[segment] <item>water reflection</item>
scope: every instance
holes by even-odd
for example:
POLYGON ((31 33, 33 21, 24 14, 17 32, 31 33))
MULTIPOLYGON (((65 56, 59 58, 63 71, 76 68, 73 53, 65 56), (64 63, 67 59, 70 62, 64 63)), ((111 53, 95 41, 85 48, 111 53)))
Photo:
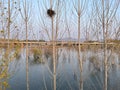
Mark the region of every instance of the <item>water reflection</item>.
POLYGON ((10 79, 15 71, 16 70, 18 69, 16 67, 18 66, 16 62, 17 62, 19 61, 16 61, 20 59, 20 51, 19 53, 20 49, 18 48, 14 48, 14 50, 9 48, 10 49, 6 48, 0 48, 0 90, 7 90, 5 89, 9 87, 8 79, 9 80, 10 79))
MULTIPOLYGON (((28 56, 29 56, 29 81, 30 90, 53 90, 54 86, 53 80, 55 79, 56 81, 56 89, 59 90, 79 90, 80 88, 80 82, 81 76, 80 78, 81 71, 80 73, 78 51, 76 48, 68 48, 62 47, 64 48, 55 48, 55 49, 54 53, 52 48, 42 48, 36 49, 39 51, 34 51, 34 50, 30 48, 28 56), (54 70, 54 63, 53 57, 56 61, 55 60, 56 65, 56 70, 54 70), (36 60, 37 57, 43 61, 38 63, 39 59, 36 63, 37 58, 36 60), (54 54, 56 56, 53 56, 53 52, 54 54)), ((81 58, 83 62, 83 64, 82 69, 83 67, 82 74, 83 90, 103 90, 104 84, 104 58, 104 54, 103 50, 94 52, 95 51, 89 50, 88 51, 84 51, 80 52, 81 58)), ((10 87, 6 90, 26 90, 26 65, 25 60, 26 62, 26 56, 25 49, 19 49, 18 51, 12 48, 10 56, 12 60, 10 61, 8 66, 9 70, 6 75, 8 81, 7 81, 10 87), (16 54, 14 53, 19 52, 16 54), (19 58, 17 57, 18 55, 19 57, 19 58)), ((108 59, 108 90, 120 90, 119 84, 120 82, 120 68, 119 64, 120 58, 119 54, 113 51, 108 51, 107 57, 108 59)), ((0 52, 3 53, 1 57, 2 58, 3 58, 5 50, 3 49, 2 48, 0 52)), ((0 73, 2 73, 2 69, 4 69, 5 70, 3 66, 1 64, 0 66, 0 73)), ((0 85, 2 80, 6 80, 0 78, 0 85)), ((0 88, 4 88, 2 84, 0 88)))

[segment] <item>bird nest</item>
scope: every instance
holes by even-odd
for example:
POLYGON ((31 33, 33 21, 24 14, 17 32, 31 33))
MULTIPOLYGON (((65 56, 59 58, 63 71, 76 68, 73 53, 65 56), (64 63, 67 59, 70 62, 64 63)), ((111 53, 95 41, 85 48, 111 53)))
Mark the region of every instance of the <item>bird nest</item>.
POLYGON ((49 9, 48 8, 47 13, 49 17, 53 17, 55 15, 55 11, 51 9, 49 9))

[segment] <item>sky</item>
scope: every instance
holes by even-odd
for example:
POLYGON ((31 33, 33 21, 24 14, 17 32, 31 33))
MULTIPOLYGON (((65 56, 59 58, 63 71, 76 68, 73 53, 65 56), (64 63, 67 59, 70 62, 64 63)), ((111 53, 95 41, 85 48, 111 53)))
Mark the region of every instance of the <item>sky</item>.
MULTIPOLYGON (((67 38, 69 37, 77 39, 78 33, 78 21, 77 10, 78 0, 60 0, 59 9, 59 13, 58 13, 60 18, 59 21, 59 33, 58 38, 67 38)), ((95 0, 86 0, 86 3, 85 0, 80 0, 80 3, 81 7, 79 8, 83 8, 84 7, 83 11, 80 12, 82 13, 81 20, 81 38, 84 38, 89 37, 91 39, 97 39, 97 37, 95 37, 97 34, 102 33, 99 35, 99 39, 103 39, 102 29, 101 31, 101 29, 97 31, 98 27, 96 29, 95 24, 98 22, 100 28, 101 27, 99 21, 99 19, 96 23, 96 20, 90 20, 92 19, 96 19, 97 15, 97 14, 93 12, 96 12, 96 9, 94 8, 96 4, 93 7, 93 1, 95 0), (85 6, 85 7, 83 6, 84 4, 85 6), (95 14, 92 14, 93 13, 95 14)), ((41 20, 37 19, 38 21, 36 22, 40 23, 40 27, 41 32, 45 32, 45 30, 41 30, 46 28, 41 28, 43 25, 44 27, 42 20, 44 21, 45 25, 46 26, 48 30, 50 35, 51 35, 51 20, 46 13, 48 11, 46 10, 50 8, 50 1, 48 0, 39 0, 40 2, 39 6, 40 8, 40 12, 41 12, 39 16, 41 20)), ((114 23, 113 21, 112 24, 114 24, 113 29, 113 30, 118 26, 114 26, 117 25, 119 23, 120 23, 120 6, 117 10, 116 15, 116 17, 118 21, 114 23)), ((52 0, 53 2, 53 11, 54 9, 57 14, 57 8, 58 6, 56 0, 52 0)), ((120 2, 119 0, 110 0, 110 4, 112 7, 110 10, 109 15, 111 15, 111 14, 115 1, 119 1, 120 2)), ((48 39, 47 35, 45 34, 41 38, 45 39, 44 38, 48 39)), ((100 0, 98 1, 97 2, 99 10, 100 8, 100 0)), ((36 8, 38 7, 38 4, 36 0, 35 4, 36 8)), ((54 22, 55 24, 56 22, 56 15, 54 18, 54 22)), ((112 38, 112 31, 108 34, 111 35, 112 38)), ((39 10, 37 8, 36 11, 34 12, 39 12, 39 10)), ((56 26, 54 23, 54 30, 56 27, 56 26)), ((101 11, 98 12, 101 13, 101 11)), ((39 17, 37 16, 36 16, 37 18, 39 17)), ((106 11, 105 13, 107 13, 106 11)), ((37 13, 36 15, 38 15, 37 13)), ((38 27, 35 28, 38 28, 39 26, 38 27)), ((109 28, 111 28, 110 26, 109 28)), ((106 8, 106 5, 105 6, 106 8)))
MULTIPOLYGON (((67 37, 68 39, 68 37, 77 38, 77 13, 75 8, 77 8, 77 0, 76 1, 72 0, 74 1, 68 0, 60 0, 59 8, 58 12, 59 16, 59 33, 58 38, 63 38, 67 37), (70 35, 67 34, 70 32, 70 35), (73 4, 74 2, 74 6, 73 4)), ((38 0, 41 2, 39 2, 40 4, 38 4, 37 0, 35 3, 34 1, 35 5, 35 9, 36 8, 34 12, 38 13, 35 16, 37 20, 38 23, 37 24, 39 23, 40 25, 39 24, 40 28, 39 26, 40 29, 43 29, 40 27, 43 27, 44 25, 42 24, 43 22, 44 21, 46 25, 45 25, 47 28, 50 29, 49 32, 50 35, 51 33, 51 19, 50 18, 47 14, 46 12, 48 11, 46 10, 50 8, 50 1, 46 0, 38 0), (39 11, 38 9, 38 5, 39 5, 40 9, 39 11), (38 15, 39 13, 40 11, 40 15, 38 15)), ((56 27, 55 23, 56 23, 57 7, 58 6, 56 0, 53 0, 53 10, 55 10, 56 14, 54 18, 54 30, 56 27)), ((85 19, 81 19, 81 21, 85 21, 86 18, 85 19)), ((80 24, 83 26, 85 24, 80 24)), ((37 28, 36 26, 36 29, 38 29, 38 26, 37 28)), ((45 35, 44 38, 45 36, 47 40, 47 38, 45 35)), ((43 32, 45 32, 44 29, 43 32)), ((86 17, 88 16, 84 16, 86 17)), ((84 27, 80 27, 82 28, 84 27)))
MULTIPOLYGON (((56 23, 58 23, 58 39, 65 38, 69 38, 69 37, 77 39, 78 33, 78 17, 77 13, 78 9, 78 0, 59 0, 59 4, 58 6, 57 0, 51 0, 52 2, 52 8, 55 12, 56 13, 54 17, 54 34, 55 36, 56 28, 56 23), (57 11, 58 9, 58 13, 57 11)), ((52 31, 51 24, 51 18, 47 15, 47 11, 50 7, 50 0, 27 0, 27 4, 28 6, 27 11, 28 9, 28 15, 30 18, 29 23, 28 34, 29 39, 33 39, 37 40, 42 39, 47 40, 51 40, 52 31)), ((85 0, 79 0, 81 1, 80 3, 81 7, 79 8, 83 8, 83 5, 85 5, 84 9, 80 12, 82 13, 81 20, 80 28, 81 32, 81 38, 87 39, 88 36, 90 40, 91 39, 98 39, 96 38, 102 39, 103 35, 102 36, 101 23, 99 17, 101 17, 101 15, 100 15, 102 11, 100 11, 100 6, 101 8, 99 1, 96 1, 97 3, 93 5, 93 1, 95 1, 96 0, 86 0, 86 2, 84 3, 85 0), (98 10, 99 16, 97 16, 98 14, 95 12, 97 11, 95 7, 98 3, 98 10), (97 34, 99 34, 99 37, 96 37, 97 34), (97 30, 98 29, 100 30, 97 30)), ((12 30, 13 24, 11 26, 11 38, 14 38, 18 36, 18 39, 25 39, 25 33, 24 20, 25 19, 21 18, 21 13, 18 13, 17 18, 14 23, 15 24, 18 26, 18 29, 12 30)), ((117 10, 116 17, 116 21, 114 21, 113 20, 112 25, 115 24, 112 27, 113 30, 120 25, 120 6, 117 10)), ((19 0, 21 1, 20 3, 21 5, 15 7, 20 7, 23 15, 24 17, 24 11, 22 2, 26 0, 19 0)), ((116 0, 109 0, 112 1, 113 4, 116 0)), ((12 1, 16 1, 18 0, 14 0, 12 1)), ((111 33, 110 31, 110 35, 112 35, 111 33)), ((7 6, 7 5, 8 4, 4 5, 7 6)), ((112 11, 113 10, 109 11, 112 12, 112 11)), ((120 0, 118 0, 119 1, 120 3, 120 0)), ((109 28, 111 28, 110 26, 109 28)), ((7 1, 6 2, 7 4, 7 1)), ((14 14, 13 15, 14 17, 14 14)))

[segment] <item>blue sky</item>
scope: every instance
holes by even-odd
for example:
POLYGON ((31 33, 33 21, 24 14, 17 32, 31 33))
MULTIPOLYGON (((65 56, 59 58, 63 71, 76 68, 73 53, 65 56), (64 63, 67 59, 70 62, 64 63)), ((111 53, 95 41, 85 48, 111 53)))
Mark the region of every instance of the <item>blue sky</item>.
MULTIPOLYGON (((59 25, 59 33, 58 38, 71 37, 76 38, 77 38, 78 33, 77 26, 78 26, 77 22, 78 18, 77 16, 78 0, 59 0, 59 14, 58 12, 60 19, 59 17, 58 23, 59 21, 58 27, 59 25), (70 37, 69 35, 69 30, 70 32, 70 37)), ((36 38, 48 39, 48 35, 44 29, 47 29, 50 37, 51 35, 51 20, 48 16, 46 12, 48 11, 46 10, 50 8, 50 0, 37 0, 35 1, 32 0, 33 4, 33 12, 34 12, 33 16, 33 20, 34 24, 33 23, 34 30, 37 30, 33 33, 35 33, 36 38), (38 1, 39 1, 39 5, 38 2, 38 1), (37 8, 39 7, 40 9, 37 8), (43 23, 44 20, 44 25, 43 23)), ((95 27, 94 24, 98 23, 91 19, 95 19, 97 15, 92 13, 96 12, 95 6, 93 6, 93 1, 95 1, 96 0, 86 0, 86 5, 84 11, 82 13, 83 15, 81 17, 81 38, 86 38, 86 33, 89 33, 89 38, 91 39, 95 38, 96 40, 96 34, 97 30, 91 28, 95 27), (89 21, 92 20, 92 22, 89 21)), ((57 9, 58 5, 57 4, 57 0, 52 0, 53 9, 57 14, 57 9)), ((58 15, 55 15, 54 20, 54 31, 56 28, 56 16, 58 15)), ((120 6, 117 11, 117 18, 120 14, 120 6)), ((85 0, 80 0, 81 9, 84 2, 85 0)), ((98 5, 99 10, 101 6, 99 6, 101 1, 100 0, 95 2, 99 3, 98 4, 98 5)), ((114 4, 114 2, 115 1, 110 0, 110 2, 112 1, 112 3, 110 5, 114 4)), ((99 35, 99 38, 102 39, 102 35, 103 34, 99 35)), ((102 32, 100 29, 98 33, 101 32, 102 34, 102 32)), ((99 11, 100 14, 103 11, 99 11)), ((120 0, 115 0, 118 1, 120 0)), ((119 19, 118 20, 119 22, 119 19)))
MULTIPOLYGON (((77 34, 78 20, 77 11, 78 5, 78 0, 59 0, 59 6, 58 13, 57 12, 58 5, 57 4, 57 0, 52 0, 53 2, 53 10, 55 10, 56 14, 54 17, 54 32, 56 29, 56 19, 57 13, 58 15, 58 34, 58 38, 62 38, 67 37, 77 38, 78 32, 77 34), (70 33, 70 37, 69 35, 70 33)), ((49 40, 49 38, 50 37, 51 39, 51 19, 47 14, 47 9, 51 8, 50 7, 50 0, 33 0, 27 0, 27 6, 28 4, 31 5, 29 4, 33 5, 29 7, 30 13, 31 11, 30 18, 31 16, 31 21, 29 23, 29 39, 42 39, 49 40), (48 38, 48 34, 45 32, 48 31, 49 35, 49 36, 48 38), (39 5, 38 2, 38 1, 39 1, 39 5)), ((98 25, 96 29, 95 24, 99 23, 99 27, 100 25, 100 24, 99 20, 95 21, 96 17, 97 17, 96 11, 95 7, 92 7, 93 3, 94 0, 86 0, 86 5, 83 15, 81 17, 81 38, 86 38, 86 35, 89 35, 90 39, 97 38, 95 37, 96 33, 94 32, 98 32, 98 25), (93 13, 95 14, 92 14, 93 13)), ((19 17, 21 16, 19 15, 16 23, 17 23, 20 29, 19 36, 22 36, 18 38, 22 38, 25 39, 25 33, 23 25, 24 26, 23 20, 19 17)), ((116 14, 117 22, 120 23, 120 7, 119 7, 116 14)), ((15 33, 12 34, 13 39, 14 38, 16 34, 16 30, 15 33)), ((81 6, 83 5, 82 3, 84 0, 80 0, 81 2, 81 6)), ((100 39, 102 36, 103 35, 99 35, 100 39)), ((115 25, 117 25, 115 21, 114 25, 116 27, 115 25)), ((96 1, 98 4, 99 5, 101 4, 96 1)), ((101 32, 101 29, 99 29, 99 32, 101 32)), ((114 2, 115 0, 110 0, 114 2)), ((97 8, 100 9, 100 6, 97 8)), ((25 0, 21 0, 19 1, 23 1, 25 0)), ((98 12, 101 13, 102 11, 98 12)), ((118 0, 119 1, 120 3, 120 0, 118 0)), ((23 10, 22 6, 21 7, 23 10)), ((114 28, 113 29, 114 31, 114 28)))
MULTIPOLYGON (((74 1, 74 5, 73 6, 73 1, 69 0, 60 0, 60 4, 58 5, 60 5, 59 12, 60 15, 58 16, 60 17, 59 22, 59 29, 60 33, 59 34, 59 38, 63 37, 61 36, 65 37, 69 37, 69 34, 68 36, 67 32, 70 31, 71 37, 76 38, 77 38, 77 11, 76 13, 75 8, 77 8, 77 1, 74 1), (69 28, 69 30, 68 30, 65 29, 69 28), (66 13, 66 17, 65 15, 66 13), (67 27, 66 25, 67 23, 67 27)), ((41 20, 41 18, 43 19, 44 17, 44 21, 46 25, 46 27, 50 29, 51 28, 51 23, 50 19, 46 13, 48 8, 49 10, 50 6, 50 1, 46 0, 38 0, 40 1, 38 5, 38 1, 37 0, 34 2, 35 6, 36 9, 34 9, 36 13, 35 17, 36 17, 37 24, 39 23, 40 25, 39 26, 41 25, 41 27, 39 27, 41 30, 42 24, 43 26, 42 22, 43 23, 41 20), (40 10, 38 10, 38 6, 39 4, 40 10), (37 18, 39 17, 40 19, 37 18)), ((53 0, 53 11, 54 9, 56 13, 57 10, 57 4, 56 0, 53 0)), ((85 19, 82 19, 80 20, 85 21, 85 19)), ((38 28, 37 26, 36 29, 38 29, 38 28)), ((49 32, 50 35, 51 32, 49 32)), ((45 37, 47 38, 46 35, 45 37)), ((54 18, 56 18, 55 16, 54 18)), ((82 25, 84 25, 83 23, 82 25)), ((50 31, 52 30, 48 30, 50 31)), ((37 32, 38 34, 38 31, 37 32)))

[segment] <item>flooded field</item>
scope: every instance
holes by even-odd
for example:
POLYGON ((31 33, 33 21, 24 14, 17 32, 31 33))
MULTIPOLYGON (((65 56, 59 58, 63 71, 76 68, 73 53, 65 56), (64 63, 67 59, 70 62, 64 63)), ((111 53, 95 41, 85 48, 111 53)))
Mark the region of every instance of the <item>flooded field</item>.
MULTIPOLYGON (((56 87, 56 90, 82 90, 80 89, 87 90, 103 90, 105 86, 104 87, 105 81, 105 77, 104 72, 105 74, 104 65, 104 51, 103 49, 95 50, 83 50, 79 53, 77 48, 71 47, 62 47, 60 48, 55 48, 55 52, 54 53, 52 48, 28 48, 28 77, 26 77, 26 49, 24 48, 18 48, 10 49, 8 52, 6 49, 2 48, 0 50, 1 55, 0 56, 1 60, 0 67, 0 88, 3 90, 27 90, 27 84, 29 85, 29 89, 32 90, 54 90, 54 87, 56 87), (83 60, 82 61, 82 72, 80 69, 80 60, 83 60), (26 78, 28 78, 28 83, 26 79, 26 78), (80 59, 78 57, 80 54, 80 59)), ((112 50, 107 50, 107 72, 108 76, 107 81, 107 86, 108 90, 120 90, 120 85, 119 87, 120 79, 120 53, 111 49, 112 50)))

